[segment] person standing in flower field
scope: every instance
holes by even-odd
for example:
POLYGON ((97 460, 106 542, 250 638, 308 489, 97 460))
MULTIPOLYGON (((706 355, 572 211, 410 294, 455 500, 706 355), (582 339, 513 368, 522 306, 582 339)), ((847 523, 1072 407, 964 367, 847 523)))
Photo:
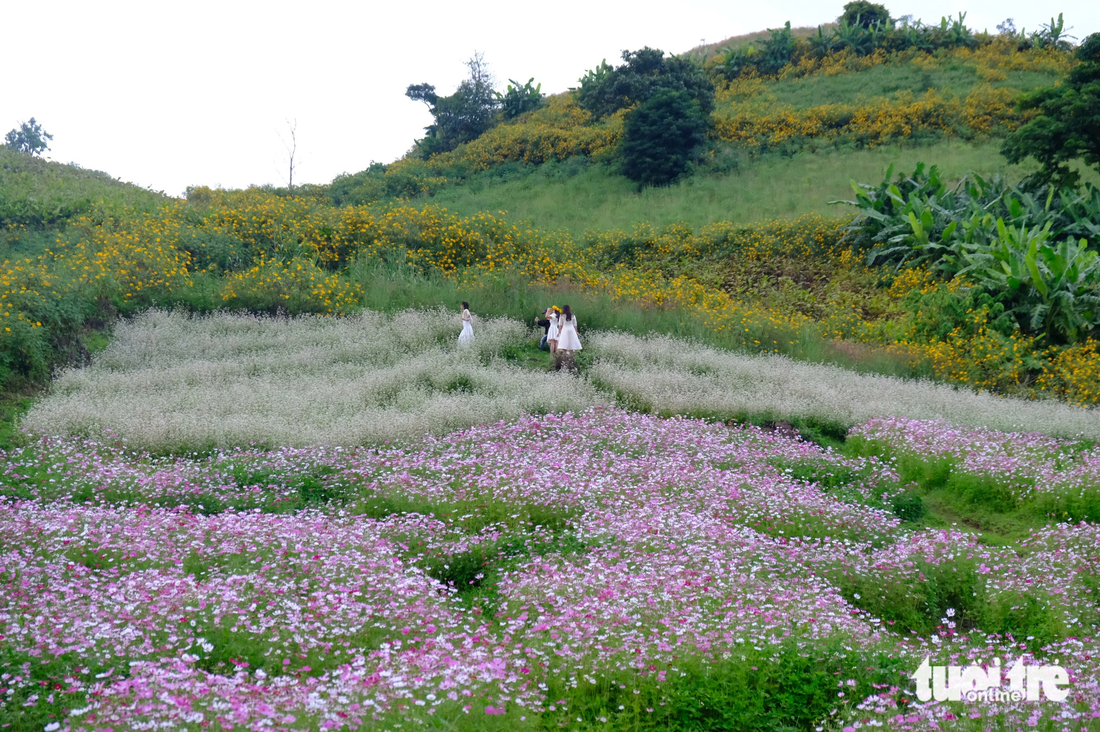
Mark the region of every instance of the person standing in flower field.
POLYGON ((462 329, 458 340, 460 345, 465 345, 473 342, 474 336, 472 328, 472 317, 469 308, 469 303, 464 301, 461 303, 462 311, 462 329))
POLYGON ((550 350, 549 337, 549 333, 555 313, 552 307, 548 307, 543 314, 541 319, 536 315, 535 322, 536 326, 544 328, 544 336, 541 338, 539 346, 540 350, 550 350))
POLYGON ((561 310, 557 305, 550 307, 547 313, 550 324, 548 328, 546 339, 551 354, 556 353, 559 328, 559 321, 561 310))
POLYGON ((559 323, 556 346, 558 350, 572 352, 581 350, 582 346, 577 333, 577 323, 576 319, 572 313, 569 305, 565 305, 559 319, 559 323))

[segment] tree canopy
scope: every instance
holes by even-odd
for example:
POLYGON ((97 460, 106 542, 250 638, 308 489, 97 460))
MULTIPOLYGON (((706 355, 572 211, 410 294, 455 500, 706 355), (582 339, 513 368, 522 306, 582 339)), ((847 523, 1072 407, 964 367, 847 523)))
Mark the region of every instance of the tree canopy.
POLYGON ((1071 161, 1081 159, 1088 165, 1100 167, 1100 33, 1094 33, 1086 38, 1076 52, 1080 64, 1072 70, 1067 80, 1059 86, 1044 88, 1024 96, 1020 102, 1021 109, 1038 111, 1038 116, 1008 136, 1003 144, 1002 153, 1010 162, 1017 163, 1028 157, 1034 157, 1042 167, 1036 177, 1039 182, 1063 186, 1077 184, 1080 175, 1068 167, 1071 161))
POLYGON ((48 141, 52 141, 53 136, 44 130, 33 116, 29 121, 21 122, 19 127, 9 131, 5 137, 5 145, 10 149, 23 153, 37 155, 44 151, 49 149, 48 141))
POLYGON ((873 3, 866 0, 854 0, 844 5, 844 13, 838 18, 838 22, 844 23, 850 26, 859 26, 867 29, 875 27, 885 28, 890 20, 889 12, 884 5, 873 3))
POLYGON ((423 158, 453 149, 458 145, 475 139, 494 125, 499 101, 493 88, 494 81, 485 64, 482 54, 476 53, 466 64, 470 73, 468 78, 462 81, 454 94, 444 97, 438 95, 433 85, 427 83, 411 85, 406 89, 406 96, 415 101, 427 103, 435 122, 426 128, 426 137, 417 142, 417 148, 423 158))
POLYGON ((622 57, 625 63, 613 68, 604 61, 597 69, 589 71, 582 79, 576 95, 580 105, 598 118, 618 111, 645 102, 659 90, 683 91, 696 102, 705 116, 713 112, 715 88, 702 67, 685 58, 675 57, 666 58, 661 50, 646 47, 637 51, 624 51, 622 57))

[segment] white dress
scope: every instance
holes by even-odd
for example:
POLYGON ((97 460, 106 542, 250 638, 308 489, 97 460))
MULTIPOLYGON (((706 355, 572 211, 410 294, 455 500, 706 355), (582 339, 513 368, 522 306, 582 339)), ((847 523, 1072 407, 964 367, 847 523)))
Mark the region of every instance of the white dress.
POLYGON ((552 314, 549 319, 550 325, 546 335, 547 341, 556 340, 558 337, 558 317, 556 314, 552 314))
POLYGON ((458 340, 460 344, 465 344, 472 343, 474 339, 474 336, 472 328, 472 318, 470 312, 467 310, 463 310, 462 315, 462 329, 458 340))
POLYGON ((582 349, 576 330, 576 318, 575 316, 570 320, 561 319, 561 323, 557 338, 557 350, 578 351, 582 349))

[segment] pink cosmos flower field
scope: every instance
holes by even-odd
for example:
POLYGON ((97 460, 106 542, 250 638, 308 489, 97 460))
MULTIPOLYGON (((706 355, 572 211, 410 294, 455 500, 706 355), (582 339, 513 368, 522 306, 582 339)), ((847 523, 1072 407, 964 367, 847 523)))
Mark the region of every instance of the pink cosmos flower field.
POLYGON ((44 437, 7 453, 0 480, 0 727, 49 730, 232 729, 1000 729, 1090 730, 1100 728, 1100 529, 1085 521, 1049 522, 1021 541, 999 547, 970 528, 935 525, 902 512, 915 493, 900 462, 903 455, 948 456, 958 474, 993 477, 1015 492, 1084 495, 1100 486, 1097 453, 1073 442, 908 420, 875 420, 851 434, 891 449, 863 458, 756 428, 646 416, 604 406, 578 414, 531 416, 407 444, 368 448, 242 449, 166 457, 134 451, 109 435, 99 441, 44 437), (1064 665, 1072 681, 1066 702, 919 702, 909 677, 926 657, 944 665, 1026 660, 1064 665))

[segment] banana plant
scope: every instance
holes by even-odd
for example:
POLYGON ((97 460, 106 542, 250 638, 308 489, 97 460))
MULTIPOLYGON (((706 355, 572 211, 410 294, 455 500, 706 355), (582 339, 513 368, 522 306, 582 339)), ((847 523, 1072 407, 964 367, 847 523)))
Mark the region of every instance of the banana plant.
POLYGON ((1005 295, 1013 306, 1010 310, 1025 331, 1045 334, 1050 341, 1072 343, 1097 326, 1100 318, 1100 253, 1090 249, 1086 240, 1068 239, 1056 244, 1051 242, 1051 221, 1040 227, 1009 226, 1001 219, 996 220, 997 239, 989 245, 966 244, 960 253, 967 265, 958 272, 986 292, 1005 295))
POLYGON ((822 26, 818 25, 816 34, 809 37, 808 41, 810 45, 812 54, 819 58, 823 57, 829 52, 834 49, 835 38, 835 34, 831 32, 826 36, 822 26))
POLYGON ((893 168, 888 169, 885 179, 877 186, 852 183, 855 200, 829 202, 853 205, 859 208, 859 214, 847 228, 854 246, 866 252, 869 264, 898 267, 927 259, 923 252, 913 252, 914 248, 924 247, 925 253, 942 244, 945 256, 954 251, 955 259, 936 264, 935 268, 949 278, 960 266, 963 245, 988 245, 999 236, 993 223, 1000 217, 1010 226, 1027 230, 1051 224, 1052 239, 1087 238, 1093 247, 1100 247, 1100 189, 1089 187, 1083 194, 1071 189, 1058 190, 1049 187, 1036 190, 1010 184, 1001 176, 984 177, 973 174, 967 176, 951 188, 940 178, 936 167, 926 170, 922 163, 912 174, 892 180, 893 168), (918 234, 909 217, 913 213, 928 239, 928 244, 918 241, 918 234), (932 225, 927 225, 925 211, 932 214, 932 225), (955 226, 949 235, 946 229, 954 222, 955 226))

